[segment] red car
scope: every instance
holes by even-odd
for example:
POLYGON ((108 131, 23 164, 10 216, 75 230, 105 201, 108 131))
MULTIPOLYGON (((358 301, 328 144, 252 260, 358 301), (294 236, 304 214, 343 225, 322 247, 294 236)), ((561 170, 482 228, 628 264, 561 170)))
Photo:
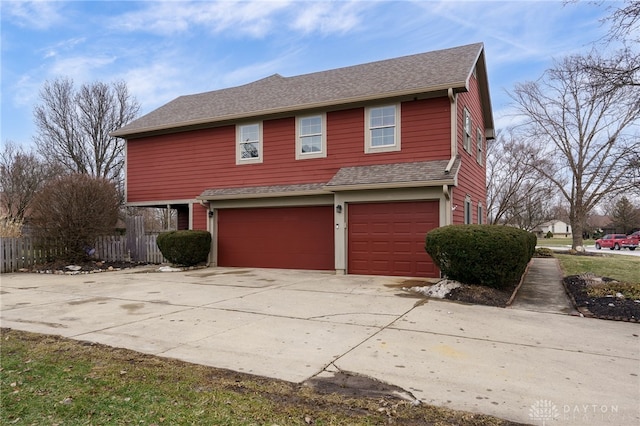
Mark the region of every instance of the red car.
POLYGON ((607 248, 614 250, 619 250, 622 248, 627 248, 633 251, 638 245, 638 238, 634 238, 633 234, 629 237, 624 234, 608 234, 599 239, 596 240, 595 245, 596 249, 607 248))

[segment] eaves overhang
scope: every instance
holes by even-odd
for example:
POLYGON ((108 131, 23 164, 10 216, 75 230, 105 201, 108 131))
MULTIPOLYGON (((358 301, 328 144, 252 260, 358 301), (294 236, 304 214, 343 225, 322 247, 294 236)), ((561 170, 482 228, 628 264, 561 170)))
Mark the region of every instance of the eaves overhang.
POLYGON ((125 127, 109 133, 110 136, 128 139, 154 134, 176 133, 191 128, 215 127, 217 125, 232 122, 287 113, 294 113, 300 111, 338 107, 388 99, 399 98, 439 92, 445 93, 450 88, 457 92, 464 92, 468 91, 467 81, 461 81, 446 84, 415 89, 373 94, 371 95, 293 105, 247 112, 195 119, 129 130, 125 127))

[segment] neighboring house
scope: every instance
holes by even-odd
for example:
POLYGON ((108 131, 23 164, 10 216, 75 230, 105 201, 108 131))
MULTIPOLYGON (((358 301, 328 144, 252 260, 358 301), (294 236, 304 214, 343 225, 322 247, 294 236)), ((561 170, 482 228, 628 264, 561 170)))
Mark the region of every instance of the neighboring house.
POLYGON ((484 223, 486 213, 485 164, 486 140, 495 138, 483 44, 471 45, 292 77, 275 75, 241 86, 178 98, 112 133, 126 139, 126 197, 128 205, 177 208, 179 229, 209 229, 213 238, 211 264, 218 266, 334 270, 338 273, 439 277, 439 272, 423 248, 427 231, 447 224, 484 223))
POLYGON ((546 236, 548 232, 552 233, 554 237, 565 237, 569 238, 572 237, 571 225, 563 221, 559 220, 551 220, 540 225, 535 231, 538 237, 542 238, 546 236))

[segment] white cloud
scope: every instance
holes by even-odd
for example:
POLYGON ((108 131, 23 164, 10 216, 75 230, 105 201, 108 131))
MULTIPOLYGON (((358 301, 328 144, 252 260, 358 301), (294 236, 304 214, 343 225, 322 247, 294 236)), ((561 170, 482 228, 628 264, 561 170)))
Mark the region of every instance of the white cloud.
POLYGON ((301 11, 291 25, 292 29, 306 33, 318 32, 322 34, 339 33, 346 33, 357 27, 361 21, 359 14, 363 8, 370 5, 366 2, 324 2, 319 2, 303 3, 300 8, 301 11))
POLYGON ((282 73, 282 70, 290 66, 297 56, 298 51, 291 51, 287 53, 284 52, 273 60, 248 64, 242 67, 222 72, 222 78, 220 81, 221 87, 227 87, 244 84, 264 78, 277 73, 282 73))
POLYGON ((41 52, 43 52, 43 59, 53 58, 59 56, 61 52, 70 51, 78 45, 86 41, 86 37, 77 37, 58 42, 40 49, 41 52))
POLYGON ((111 64, 117 59, 113 56, 85 55, 69 57, 57 60, 54 63, 49 69, 48 73, 55 78, 59 76, 67 76, 78 82, 82 82, 93 81, 100 70, 106 66, 111 64))
POLYGON ((496 46, 491 58, 494 64, 523 62, 531 59, 538 60, 564 55, 584 50, 585 34, 593 33, 594 41, 598 39, 603 30, 598 19, 604 11, 594 4, 584 4, 579 10, 571 4, 563 5, 560 1, 550 2, 452 2, 442 1, 437 3, 427 2, 423 3, 424 7, 451 22, 456 33, 462 32, 467 33, 477 41, 483 41, 488 45, 496 46))
POLYGON ((240 2, 232 1, 210 2, 149 2, 141 9, 121 15, 111 21, 111 25, 119 29, 127 31, 143 31, 163 35, 169 35, 188 31, 193 26, 203 27, 213 33, 218 33, 223 31, 256 37, 263 37, 272 27, 272 16, 277 12, 285 8, 290 3, 286 1, 258 1, 240 2))
POLYGON ((39 90, 42 83, 41 81, 35 81, 31 75, 21 75, 12 88, 13 96, 12 98, 15 106, 20 107, 24 107, 29 106, 35 103, 38 97, 39 90))
POLYGON ((130 91, 136 98, 141 105, 143 111, 148 112, 156 108, 178 96, 186 94, 184 84, 188 81, 173 61, 158 61, 144 66, 130 69, 116 77, 125 81, 130 91))
POLYGON ((20 26, 42 30, 50 28, 60 23, 64 18, 60 11, 64 5, 63 2, 55 2, 43 0, 44 1, 2 1, 0 6, 2 11, 3 19, 10 17, 12 22, 20 26))

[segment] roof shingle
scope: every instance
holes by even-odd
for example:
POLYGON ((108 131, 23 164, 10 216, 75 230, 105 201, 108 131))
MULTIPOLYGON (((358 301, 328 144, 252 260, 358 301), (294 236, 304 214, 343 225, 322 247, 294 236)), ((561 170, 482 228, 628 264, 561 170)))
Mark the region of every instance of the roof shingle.
POLYGON ((432 185, 437 182, 442 181, 442 183, 453 181, 457 175, 457 172, 460 164, 460 160, 456 160, 451 170, 447 173, 445 170, 448 164, 449 160, 437 160, 432 161, 376 165, 345 167, 341 168, 326 185, 327 189, 335 189, 339 187, 352 187, 382 184, 391 184, 395 186, 401 184, 405 184, 418 186, 418 184, 427 184, 432 185))
POLYGON ((449 88, 465 90, 468 80, 483 49, 482 42, 458 47, 325 71, 291 77, 283 77, 277 74, 245 85, 192 95, 181 96, 112 133, 112 135, 121 137, 182 127, 193 126, 246 117, 348 103, 416 93, 425 93, 449 88))

